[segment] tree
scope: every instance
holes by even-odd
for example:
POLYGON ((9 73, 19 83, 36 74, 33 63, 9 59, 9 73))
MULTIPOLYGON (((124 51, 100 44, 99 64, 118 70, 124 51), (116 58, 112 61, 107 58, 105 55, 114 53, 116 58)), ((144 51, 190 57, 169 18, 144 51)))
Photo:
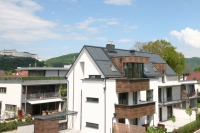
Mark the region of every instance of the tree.
POLYGON ((175 125, 176 117, 174 115, 169 119, 173 122, 174 128, 175 130, 175 125))
POLYGON ((190 129, 191 127, 191 121, 192 109, 190 108, 186 108, 186 112, 185 110, 186 114, 188 114, 190 118, 190 129))
POLYGON ((180 76, 185 67, 185 59, 183 54, 179 52, 176 51, 176 47, 172 46, 171 43, 165 40, 157 40, 153 42, 151 41, 147 43, 141 43, 137 42, 134 46, 135 49, 140 51, 147 52, 151 52, 156 53, 161 56, 166 63, 180 76))
POLYGON ((200 72, 200 67, 197 67, 193 70, 196 72, 200 72))

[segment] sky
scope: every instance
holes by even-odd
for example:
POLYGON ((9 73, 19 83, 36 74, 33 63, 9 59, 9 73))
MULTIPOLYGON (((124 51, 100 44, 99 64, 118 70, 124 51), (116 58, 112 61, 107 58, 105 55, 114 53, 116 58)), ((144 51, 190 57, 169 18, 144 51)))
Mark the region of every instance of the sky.
POLYGON ((123 49, 131 49, 136 42, 145 42, 154 41, 158 39, 164 39, 170 42, 174 46, 176 47, 178 52, 182 52, 187 58, 194 57, 200 57, 200 7, 199 9, 200 1, 198 0, 118 0, 0 0, 0 51, 5 49, 10 50, 15 49, 19 52, 27 52, 37 54, 40 59, 44 60, 72 53, 76 53, 80 51, 84 45, 92 45, 105 47, 108 41, 112 41, 116 48, 123 49))

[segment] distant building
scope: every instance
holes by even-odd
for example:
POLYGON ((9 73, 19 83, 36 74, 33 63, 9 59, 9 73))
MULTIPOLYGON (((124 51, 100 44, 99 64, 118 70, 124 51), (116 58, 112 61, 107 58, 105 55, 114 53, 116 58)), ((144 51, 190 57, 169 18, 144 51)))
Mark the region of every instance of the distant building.
POLYGON ((28 52, 17 52, 15 49, 11 50, 7 50, 5 49, 0 51, 0 56, 16 57, 29 57, 34 58, 38 60, 38 55, 36 54, 32 54, 28 52))

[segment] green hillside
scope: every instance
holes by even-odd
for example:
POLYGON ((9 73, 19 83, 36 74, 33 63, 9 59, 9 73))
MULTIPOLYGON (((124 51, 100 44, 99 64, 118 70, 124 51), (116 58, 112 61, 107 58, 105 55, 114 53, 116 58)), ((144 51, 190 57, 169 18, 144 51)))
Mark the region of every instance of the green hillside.
POLYGON ((63 67, 64 65, 68 65, 73 63, 75 58, 77 57, 79 53, 73 53, 71 54, 65 55, 49 59, 45 61, 46 66, 59 67, 63 67))
POLYGON ((42 67, 44 66, 44 62, 41 62, 33 58, 25 57, 27 58, 23 57, 12 58, 8 57, 0 57, 0 70, 8 71, 12 71, 12 72, 18 67, 29 67, 30 65, 33 66, 42 67))
POLYGON ((193 57, 191 58, 185 58, 185 63, 190 70, 193 71, 196 67, 200 67, 200 58, 198 57, 193 57))

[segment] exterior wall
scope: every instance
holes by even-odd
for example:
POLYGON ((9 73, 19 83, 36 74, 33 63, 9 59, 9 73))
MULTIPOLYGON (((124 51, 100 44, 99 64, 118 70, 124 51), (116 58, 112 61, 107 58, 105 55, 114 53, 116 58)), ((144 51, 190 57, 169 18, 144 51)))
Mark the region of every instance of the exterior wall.
POLYGON ((159 121, 159 113, 158 109, 159 111, 158 104, 158 79, 150 79, 150 89, 153 89, 153 101, 157 101, 155 103, 155 114, 152 114, 154 115, 150 118, 154 120, 150 122, 152 123, 148 123, 152 126, 155 125, 157 125, 157 124, 159 121))
POLYGON ((34 133, 58 133, 58 126, 59 120, 43 120, 35 119, 34 128, 34 133))
POLYGON ((17 129, 17 133, 34 133, 34 124, 30 124, 32 125, 26 125, 18 126, 17 129))
POLYGON ((156 67, 157 70, 161 73, 163 73, 163 70, 166 75, 166 64, 165 63, 163 64, 153 64, 155 68, 156 67))
MULTIPOLYGON (((5 110, 5 104, 8 104, 15 105, 20 108, 21 108, 21 100, 22 92, 22 88, 21 84, 0 84, 0 87, 6 87, 7 89, 6 88, 6 93, 4 94, 0 93, 0 101, 2 101, 2 107, 1 112, 2 112, 1 114, 2 116, 5 110)), ((7 116, 3 117, 6 118, 6 117, 7 116)))
MULTIPOLYGON (((105 109, 104 100, 105 100, 104 97, 105 93, 103 88, 105 87, 104 82, 100 80, 101 81, 93 81, 89 80, 91 81, 83 81, 82 98, 82 121, 80 118, 80 120, 82 127, 82 131, 85 132, 93 132, 100 133, 104 132, 104 116, 105 112, 104 107, 105 109), (88 127, 86 127, 86 122, 94 123, 99 125, 99 129, 92 128, 88 127), (99 102, 91 102, 87 101, 87 97, 96 98, 100 99, 99 100, 99 102)), ((81 111, 80 112, 81 114, 81 111)))
MULTIPOLYGON (((84 91, 82 79, 87 78, 89 78, 89 75, 102 75, 102 78, 104 78, 103 75, 94 62, 88 53, 84 48, 76 60, 76 61, 73 65, 71 71, 69 71, 67 78, 68 76, 68 110, 77 111, 78 113, 76 117, 72 118, 74 121, 74 123, 70 124, 68 124, 68 128, 73 128, 77 130, 80 130, 81 125, 80 124, 81 101, 81 90, 83 90, 84 91)), ((102 91, 103 93, 103 89, 102 87, 102 91)), ((84 125, 81 126, 84 127, 84 125)), ((94 88, 93 86, 92 88, 94 88)), ((95 87, 96 89, 96 86, 95 87)))

